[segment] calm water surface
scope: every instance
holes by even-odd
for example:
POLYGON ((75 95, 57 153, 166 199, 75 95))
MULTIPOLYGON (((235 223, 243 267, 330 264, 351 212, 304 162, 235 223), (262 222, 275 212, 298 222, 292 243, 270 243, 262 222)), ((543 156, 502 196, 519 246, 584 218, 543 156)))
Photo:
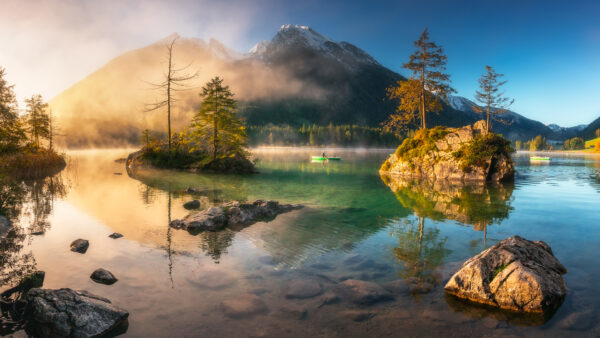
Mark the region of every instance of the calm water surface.
MULTIPOLYGON (((390 151, 330 150, 328 154, 344 157, 340 163, 310 163, 309 156, 322 150, 290 149, 259 149, 254 152, 259 159, 260 174, 251 176, 196 175, 171 171, 142 171, 134 179, 127 174, 123 164, 114 162, 128 151, 70 151, 68 168, 56 177, 19 184, 16 201, 7 209, 17 227, 0 245, 1 289, 7 288, 25 272, 34 268, 46 271, 45 287, 83 289, 108 298, 130 312, 129 327, 125 335, 138 337, 311 336, 341 337, 433 335, 600 336, 599 313, 600 305, 600 266, 597 254, 600 242, 600 157, 589 155, 553 156, 551 164, 529 164, 529 153, 516 156, 518 174, 514 184, 488 188, 474 187, 459 188, 382 180, 376 171, 390 151), (528 318, 461 303, 444 295, 443 285, 464 260, 507 237, 517 234, 532 240, 545 240, 569 271, 565 278, 569 293, 563 305, 550 319, 528 318), (231 200, 275 199, 283 203, 302 203, 305 208, 278 216, 274 221, 256 223, 245 228, 195 234, 168 228, 168 221, 188 215, 182 205, 191 199, 200 199, 203 207, 231 200), (382 285, 399 279, 408 288, 393 300, 362 307, 343 301, 323 306, 323 297, 331 293, 336 284, 348 278, 372 281, 382 285), (220 302, 248 293, 256 294, 267 304, 268 312, 232 320, 222 313, 220 302), (297 279, 316 279, 323 287, 323 295, 301 300, 284 298, 285 285, 297 279), (88 276, 99 266, 112 271, 120 281, 111 286, 94 283, 88 276), (78 238, 90 239, 90 249, 83 255, 69 251, 70 242, 78 238), (117 241, 107 237, 113 231, 125 235, 117 241), (367 313, 362 321, 354 321, 356 311, 367 313), (185 191, 189 186, 203 192, 194 196, 185 191)), ((12 333, 4 327, 3 334, 12 333)))

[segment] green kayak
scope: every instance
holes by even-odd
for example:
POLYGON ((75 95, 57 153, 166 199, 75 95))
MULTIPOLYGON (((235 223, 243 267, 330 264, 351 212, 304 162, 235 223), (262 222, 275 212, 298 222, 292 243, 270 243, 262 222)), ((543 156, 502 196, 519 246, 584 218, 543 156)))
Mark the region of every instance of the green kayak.
POLYGON ((550 157, 541 157, 533 156, 529 158, 531 159, 529 160, 536 161, 550 161, 550 157))
POLYGON ((339 157, 328 157, 316 156, 312 156, 312 160, 315 161, 339 161, 342 159, 339 157))

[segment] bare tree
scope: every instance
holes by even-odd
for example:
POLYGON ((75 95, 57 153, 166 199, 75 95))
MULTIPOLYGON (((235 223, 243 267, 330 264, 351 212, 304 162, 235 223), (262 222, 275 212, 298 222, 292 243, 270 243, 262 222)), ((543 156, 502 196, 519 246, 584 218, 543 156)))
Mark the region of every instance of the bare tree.
POLYGON ((485 65, 486 73, 481 76, 479 80, 479 84, 481 91, 476 91, 475 95, 475 99, 483 105, 483 107, 473 106, 473 109, 480 114, 485 114, 486 120, 486 133, 490 132, 492 121, 496 121, 506 125, 511 124, 508 122, 498 118, 496 116, 508 113, 508 108, 514 101, 514 100, 504 96, 504 92, 500 91, 502 86, 507 82, 498 80, 505 75, 497 73, 491 66, 485 65))
POLYGON ((198 73, 197 71, 191 74, 185 72, 191 65, 191 64, 178 69, 173 61, 173 49, 178 37, 174 37, 166 46, 167 50, 167 71, 164 76, 164 80, 160 83, 148 83, 154 88, 152 89, 163 91, 166 99, 147 105, 145 111, 148 112, 160 109, 166 106, 167 108, 168 136, 168 152, 171 153, 171 108, 173 103, 177 101, 173 96, 174 92, 192 89, 187 83, 187 82, 197 77, 198 73))

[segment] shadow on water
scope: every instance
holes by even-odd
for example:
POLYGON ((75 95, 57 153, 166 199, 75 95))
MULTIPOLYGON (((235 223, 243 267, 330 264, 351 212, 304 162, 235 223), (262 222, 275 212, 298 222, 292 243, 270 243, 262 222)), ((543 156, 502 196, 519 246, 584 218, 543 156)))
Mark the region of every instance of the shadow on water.
MULTIPOLYGON (((10 220, 11 226, 4 233, 0 233, 0 290, 4 290, 12 286, 16 286, 23 278, 36 270, 37 262, 32 252, 22 252, 27 240, 31 241, 32 236, 42 235, 51 226, 47 219, 52 212, 55 200, 64 197, 68 189, 62 177, 60 174, 33 180, 21 180, 10 178, 0 178, 0 214, 10 220)), ((1 294, 2 310, 0 334, 4 335, 22 329, 22 323, 12 308, 12 302, 16 299, 6 298, 12 296, 12 294, 1 294)))

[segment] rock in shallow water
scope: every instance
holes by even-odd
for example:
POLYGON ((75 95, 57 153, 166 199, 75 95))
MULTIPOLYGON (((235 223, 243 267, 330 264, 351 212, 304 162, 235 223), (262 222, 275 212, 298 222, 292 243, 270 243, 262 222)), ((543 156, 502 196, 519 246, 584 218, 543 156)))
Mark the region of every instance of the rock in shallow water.
POLYGON ((84 254, 87 250, 89 246, 89 241, 87 240, 81 239, 77 239, 70 244, 70 247, 71 251, 80 253, 84 254))
POLYGON ((123 237, 123 235, 119 233, 115 233, 117 232, 110 234, 109 237, 115 239, 117 239, 123 237))
POLYGON ((221 308, 224 314, 229 317, 234 318, 240 318, 252 316, 258 314, 266 313, 268 310, 265 304, 260 298, 255 295, 251 294, 243 294, 233 299, 226 300, 221 303, 221 308))
POLYGON ((343 298, 357 304, 366 305, 380 301, 392 299, 392 295, 376 283, 359 280, 347 280, 340 283, 336 286, 335 292, 343 298))
POLYGON ((566 288, 562 277, 567 271, 563 265, 555 258, 550 247, 544 241, 533 242, 517 236, 513 236, 504 240, 466 261, 460 270, 453 275, 445 286, 447 292, 457 297, 506 309, 532 313, 541 313, 554 310, 562 304, 566 294, 566 288))
POLYGON ((258 200, 252 203, 231 202, 218 207, 213 207, 188 216, 181 220, 175 220, 170 223, 170 226, 179 229, 216 231, 222 229, 227 226, 245 226, 257 221, 272 218, 282 213, 303 207, 299 205, 281 205, 276 201, 270 201, 258 200))
POLYGON ((201 204, 199 200, 191 200, 193 201, 189 201, 185 203, 184 203, 183 207, 188 210, 195 209, 196 209, 200 208, 201 204))
POLYGON ((67 288, 54 290, 44 289, 32 289, 27 294, 27 305, 25 310, 26 330, 28 334, 38 337, 94 337, 106 334, 127 321, 129 313, 125 310, 111 304, 109 300, 84 291, 75 291, 67 288))
POLYGON ((102 268, 99 268, 94 271, 90 277, 92 280, 98 283, 109 285, 111 285, 118 281, 118 279, 109 271, 102 268))
POLYGON ((304 280, 294 280, 288 283, 285 289, 285 297, 289 299, 295 298, 302 299, 311 298, 321 294, 322 290, 321 285, 317 281, 310 279, 304 280))

